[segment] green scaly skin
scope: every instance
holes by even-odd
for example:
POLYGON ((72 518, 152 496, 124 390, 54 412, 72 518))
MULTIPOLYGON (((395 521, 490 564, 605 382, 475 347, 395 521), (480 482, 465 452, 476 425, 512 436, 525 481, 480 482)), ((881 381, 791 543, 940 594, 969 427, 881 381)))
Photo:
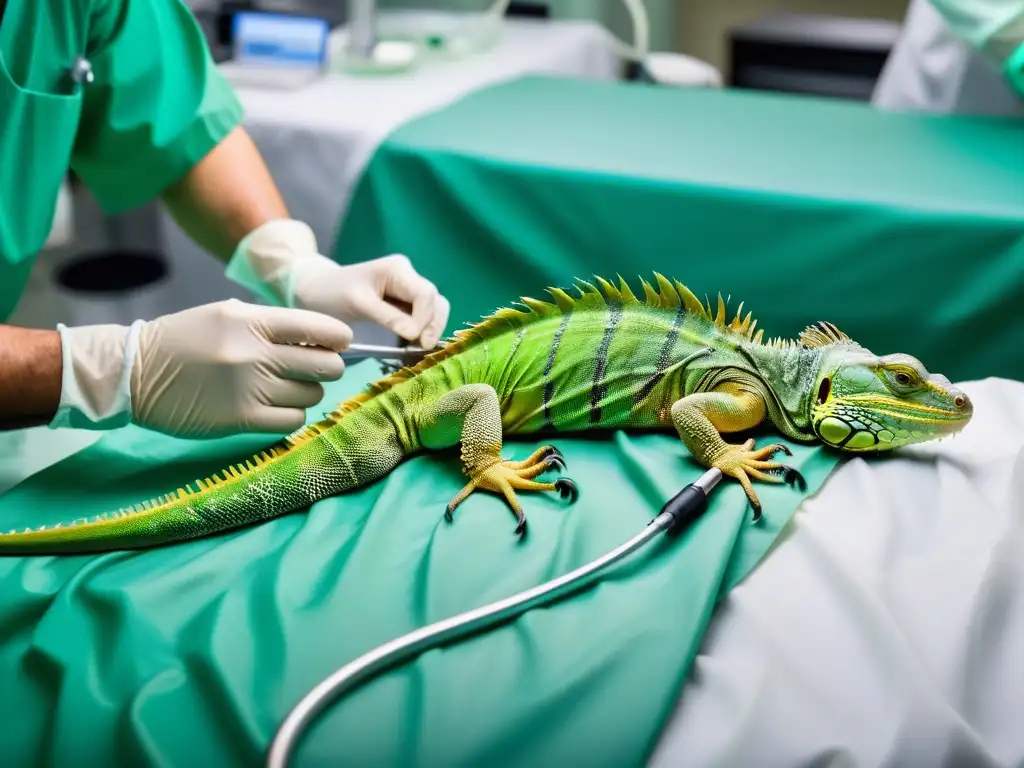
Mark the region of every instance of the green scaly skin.
POLYGON ((827 323, 807 328, 797 340, 764 341, 749 313, 729 321, 720 295, 716 314, 681 284, 656 275, 655 286, 643 280, 643 298, 636 298, 621 278, 617 287, 601 278, 577 284, 578 296, 551 288, 552 303, 523 298, 523 309, 506 308, 463 331, 412 368, 404 368, 347 401, 321 421, 297 432, 245 464, 131 509, 66 526, 0 535, 0 554, 76 553, 149 547, 193 539, 268 520, 382 478, 405 458, 422 450, 445 450, 459 445, 468 482, 447 507, 447 517, 470 494, 480 489, 503 495, 517 516, 517 533, 525 532, 526 519, 515 491, 554 491, 575 499, 576 485, 565 477, 546 483, 536 479, 548 469, 565 466, 561 453, 549 444, 519 463, 501 457, 503 436, 605 429, 675 429, 692 456, 705 467, 716 467, 742 484, 758 518, 762 509, 750 481, 803 483, 799 473, 771 458, 788 451, 781 443, 755 449, 753 440, 731 445, 721 435, 746 431, 766 421, 795 442, 821 442, 848 452, 884 451, 957 433, 971 420, 972 406, 966 395, 907 355, 875 356, 827 323))

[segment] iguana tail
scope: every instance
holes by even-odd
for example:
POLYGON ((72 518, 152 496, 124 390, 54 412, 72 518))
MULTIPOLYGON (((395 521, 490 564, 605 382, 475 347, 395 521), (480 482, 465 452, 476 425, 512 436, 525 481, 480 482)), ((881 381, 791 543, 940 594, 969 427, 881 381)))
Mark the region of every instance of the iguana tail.
POLYGON ((347 403, 318 423, 305 427, 271 448, 238 465, 160 497, 115 512, 63 525, 0 534, 0 555, 67 554, 143 548, 193 539, 257 523, 308 507, 311 503, 374 481, 391 471, 403 458, 417 448, 409 434, 390 418, 386 407, 375 398, 356 403, 347 403))

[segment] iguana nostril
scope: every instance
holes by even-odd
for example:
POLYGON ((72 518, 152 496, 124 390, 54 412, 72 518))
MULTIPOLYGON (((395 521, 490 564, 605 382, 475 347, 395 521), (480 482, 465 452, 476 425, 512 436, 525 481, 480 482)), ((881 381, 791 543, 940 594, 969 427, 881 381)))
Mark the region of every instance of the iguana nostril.
POLYGON ((963 408, 965 404, 965 399, 961 396, 957 396, 954 400, 954 404, 956 408, 963 408))

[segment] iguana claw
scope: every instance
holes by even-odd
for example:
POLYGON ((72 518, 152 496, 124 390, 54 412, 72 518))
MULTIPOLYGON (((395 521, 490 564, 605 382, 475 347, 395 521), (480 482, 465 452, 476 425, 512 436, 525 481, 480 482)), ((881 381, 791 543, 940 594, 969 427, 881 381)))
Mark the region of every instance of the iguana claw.
POLYGON ((560 456, 551 455, 544 460, 547 467, 561 469, 563 470, 567 468, 564 459, 560 456))
POLYGON ((561 477, 556 480, 554 484, 563 499, 568 498, 570 504, 575 502, 578 498, 579 494, 578 486, 570 478, 561 477))
POLYGON ((807 490, 807 484, 806 480, 799 471, 792 467, 784 466, 783 470, 785 482, 790 485, 797 485, 802 492, 807 490))
POLYGON ((751 501, 751 505, 753 509, 752 523, 758 523, 762 518, 762 509, 760 503, 751 501))
POLYGON ((544 446, 541 456, 543 456, 549 467, 558 467, 562 469, 566 469, 567 465, 563 454, 554 446, 544 446))
MULTIPOLYGON (((787 465, 781 465, 772 473, 782 476, 782 481, 791 486, 798 486, 801 492, 806 491, 808 486, 806 480, 800 472, 796 469, 787 465)), ((754 512, 752 520, 755 524, 762 519, 762 508, 759 502, 755 500, 751 502, 754 512)), ((780 449, 788 455, 792 455, 788 448, 782 445, 780 449)))

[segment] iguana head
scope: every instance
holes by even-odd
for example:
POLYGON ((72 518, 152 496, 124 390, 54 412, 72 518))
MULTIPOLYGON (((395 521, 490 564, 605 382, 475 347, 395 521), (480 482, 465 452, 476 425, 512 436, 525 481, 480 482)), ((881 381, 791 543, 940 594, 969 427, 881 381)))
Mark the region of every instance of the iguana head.
POLYGON ((824 443, 846 451, 862 452, 887 450, 936 439, 959 432, 971 419, 973 406, 966 394, 956 388, 944 376, 929 373, 919 360, 909 355, 895 354, 879 357, 845 339, 841 342, 822 345, 821 359, 811 404, 811 428, 824 443))

